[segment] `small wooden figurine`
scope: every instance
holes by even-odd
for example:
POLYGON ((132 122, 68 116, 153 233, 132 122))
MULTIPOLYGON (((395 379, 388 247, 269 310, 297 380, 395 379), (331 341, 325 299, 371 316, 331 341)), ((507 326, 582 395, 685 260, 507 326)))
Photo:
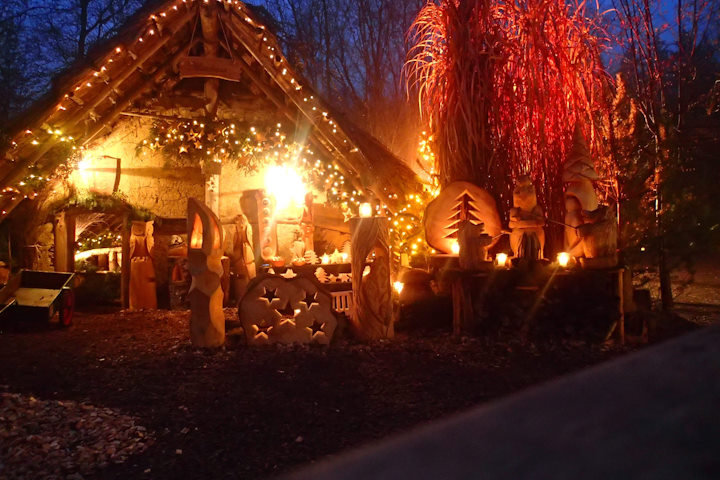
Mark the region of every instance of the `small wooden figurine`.
POLYGON ((545 239, 544 227, 545 223, 544 214, 538 203, 535 189, 529 176, 523 175, 517 179, 517 183, 513 193, 513 208, 510 209, 509 226, 511 230, 510 239, 511 248, 516 258, 528 258, 539 259, 543 258, 545 239), (536 246, 531 249, 531 245, 536 246))
POLYGON ((153 222, 133 221, 131 227, 130 250, 130 271, 129 304, 130 310, 149 309, 157 309, 155 271, 151 256, 153 245, 153 222))

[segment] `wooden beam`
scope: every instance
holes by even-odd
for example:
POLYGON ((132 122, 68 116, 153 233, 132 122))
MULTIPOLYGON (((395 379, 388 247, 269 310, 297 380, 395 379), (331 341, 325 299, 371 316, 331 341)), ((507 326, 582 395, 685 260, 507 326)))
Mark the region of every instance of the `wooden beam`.
POLYGON ((122 255, 121 262, 121 302, 122 308, 126 309, 129 308, 130 267, 131 269, 130 250, 131 224, 130 213, 126 212, 123 216, 121 235, 121 251, 122 255))
MULTIPOLYGON (((83 144, 86 144, 93 140, 108 124, 116 119, 136 99, 143 94, 145 90, 155 83, 160 76, 167 71, 169 67, 175 59, 184 54, 186 47, 180 47, 173 57, 165 62, 151 75, 140 85, 132 90, 123 100, 117 103, 110 113, 98 121, 96 126, 86 134, 83 144)), ((14 180, 3 184, 10 184, 21 179, 28 170, 30 165, 26 164, 23 169, 11 173, 14 180)), ((40 172, 44 173, 55 168, 63 160, 56 160, 40 167, 40 172)), ((17 204, 10 209, 6 208, 6 215, 10 213, 17 205, 17 204)))

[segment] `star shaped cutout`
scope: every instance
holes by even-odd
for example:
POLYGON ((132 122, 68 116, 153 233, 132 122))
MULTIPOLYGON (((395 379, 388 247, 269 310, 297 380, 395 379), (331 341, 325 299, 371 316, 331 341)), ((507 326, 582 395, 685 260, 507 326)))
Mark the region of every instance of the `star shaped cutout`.
POLYGON ((264 299, 269 303, 267 304, 271 304, 274 299, 278 298, 277 295, 277 289, 270 289, 266 287, 265 288, 264 294, 259 297, 264 299))
POLYGON ((273 325, 265 325, 265 320, 263 319, 262 321, 255 325, 257 332, 255 332, 255 335, 260 335, 258 334, 264 333, 265 335, 269 335, 270 331, 273 329, 273 325))
POLYGON ((324 329, 325 324, 320 322, 316 320, 314 320, 312 325, 309 328, 311 329, 313 337, 317 332, 323 332, 323 327, 324 329))
POLYGON ((300 301, 305 304, 309 310, 313 304, 320 304, 317 300, 317 292, 316 292, 312 294, 309 292, 305 292, 305 296, 303 300, 300 301))
POLYGON ((288 301, 284 307, 280 309, 275 309, 278 314, 282 316, 280 317, 294 319, 297 314, 296 310, 292 308, 292 304, 288 301))

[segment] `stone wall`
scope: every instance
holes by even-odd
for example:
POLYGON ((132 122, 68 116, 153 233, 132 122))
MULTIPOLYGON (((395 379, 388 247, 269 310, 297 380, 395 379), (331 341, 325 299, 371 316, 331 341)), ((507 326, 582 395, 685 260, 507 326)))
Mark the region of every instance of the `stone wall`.
POLYGON ((164 217, 178 218, 186 216, 186 203, 189 196, 204 198, 204 182, 200 166, 167 167, 164 155, 158 152, 152 152, 147 149, 137 149, 138 144, 148 137, 151 121, 142 119, 129 118, 120 122, 109 135, 92 145, 83 155, 79 169, 70 176, 71 182, 79 191, 112 195, 117 178, 116 168, 119 157, 121 165, 120 181, 117 189, 131 205, 149 210, 156 215, 164 217))

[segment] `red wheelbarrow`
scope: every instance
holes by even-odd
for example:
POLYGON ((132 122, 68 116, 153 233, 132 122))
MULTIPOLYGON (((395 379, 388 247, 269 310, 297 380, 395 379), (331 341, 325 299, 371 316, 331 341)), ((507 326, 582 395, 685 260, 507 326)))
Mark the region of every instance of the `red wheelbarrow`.
POLYGON ((72 285, 73 273, 26 270, 21 270, 9 280, 8 284, 0 290, 0 319, 8 318, 15 320, 37 319, 52 322, 54 317, 58 313, 58 322, 61 326, 66 327, 71 325, 75 306, 75 299, 72 285))

